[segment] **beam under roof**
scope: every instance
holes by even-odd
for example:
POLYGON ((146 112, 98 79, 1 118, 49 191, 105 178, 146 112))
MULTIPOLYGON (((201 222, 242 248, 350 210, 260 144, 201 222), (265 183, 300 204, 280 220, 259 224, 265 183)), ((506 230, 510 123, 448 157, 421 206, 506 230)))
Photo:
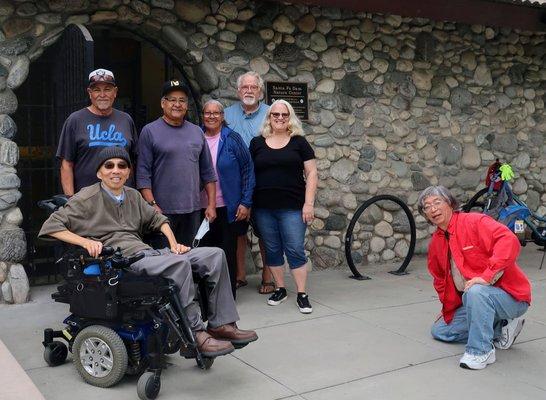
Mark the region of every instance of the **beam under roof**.
POLYGON ((500 27, 508 27, 531 31, 546 32, 546 0, 533 0, 529 1, 513 0, 291 0, 295 3, 328 7, 336 7, 358 11, 400 15, 408 17, 419 17, 431 19, 437 21, 449 21, 500 27))

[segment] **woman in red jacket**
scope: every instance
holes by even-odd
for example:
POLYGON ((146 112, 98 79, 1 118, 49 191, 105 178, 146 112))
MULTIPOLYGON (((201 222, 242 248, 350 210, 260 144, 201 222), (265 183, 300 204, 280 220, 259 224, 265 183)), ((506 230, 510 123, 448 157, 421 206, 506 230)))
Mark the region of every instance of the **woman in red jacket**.
POLYGON ((433 283, 442 304, 442 314, 434 324, 431 331, 433 337, 440 341, 466 343, 465 353, 460 361, 460 366, 469 369, 482 369, 495 361, 495 349, 509 349, 524 325, 523 316, 531 302, 531 289, 529 280, 515 261, 521 248, 518 239, 508 228, 483 214, 457 212, 457 202, 449 190, 442 186, 430 186, 421 193, 418 200, 418 210, 429 222, 438 228, 432 235, 428 253, 428 268, 433 278, 433 283))

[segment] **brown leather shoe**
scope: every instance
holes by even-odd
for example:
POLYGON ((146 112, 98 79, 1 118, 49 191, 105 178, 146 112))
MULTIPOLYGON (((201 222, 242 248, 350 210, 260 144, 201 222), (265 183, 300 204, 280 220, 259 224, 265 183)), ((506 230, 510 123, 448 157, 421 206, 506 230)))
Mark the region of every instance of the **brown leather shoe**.
POLYGON ((226 340, 230 342, 235 345, 245 345, 258 339, 256 332, 251 330, 242 330, 237 327, 236 323, 222 325, 216 328, 208 328, 207 332, 215 338, 221 340, 226 340))
POLYGON ((215 357, 225 355, 230 353, 235 350, 233 345, 228 341, 222 340, 218 340, 214 338, 209 334, 205 331, 195 331, 195 336, 198 348, 202 355, 208 357, 215 357))

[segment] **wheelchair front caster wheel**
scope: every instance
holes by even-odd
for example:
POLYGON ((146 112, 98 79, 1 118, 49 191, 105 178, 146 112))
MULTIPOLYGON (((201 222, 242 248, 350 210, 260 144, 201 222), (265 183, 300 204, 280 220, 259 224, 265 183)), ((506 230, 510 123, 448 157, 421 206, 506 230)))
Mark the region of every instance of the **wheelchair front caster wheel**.
POLYGON ((159 376, 156 377, 156 374, 153 372, 146 372, 141 375, 138 381, 137 386, 137 392, 139 399, 144 400, 151 400, 155 399, 158 395, 161 387, 161 381, 159 376))
POLYGON ((43 357, 47 364, 51 367, 59 366, 64 363, 68 355, 68 351, 67 346, 63 343, 58 341, 54 341, 49 343, 45 346, 43 357))

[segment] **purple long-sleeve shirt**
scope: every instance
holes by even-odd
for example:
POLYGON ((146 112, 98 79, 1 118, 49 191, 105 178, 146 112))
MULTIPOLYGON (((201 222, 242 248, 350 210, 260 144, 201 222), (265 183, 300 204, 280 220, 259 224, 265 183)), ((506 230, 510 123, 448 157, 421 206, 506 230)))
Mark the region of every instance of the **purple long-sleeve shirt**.
POLYGON ((207 183, 217 181, 210 153, 202 131, 198 126, 186 120, 181 126, 170 126, 162 117, 144 126, 139 138, 138 149, 139 156, 136 173, 138 189, 148 188, 152 190, 154 198, 164 213, 169 214, 183 214, 192 212, 200 209, 200 190, 207 183))

